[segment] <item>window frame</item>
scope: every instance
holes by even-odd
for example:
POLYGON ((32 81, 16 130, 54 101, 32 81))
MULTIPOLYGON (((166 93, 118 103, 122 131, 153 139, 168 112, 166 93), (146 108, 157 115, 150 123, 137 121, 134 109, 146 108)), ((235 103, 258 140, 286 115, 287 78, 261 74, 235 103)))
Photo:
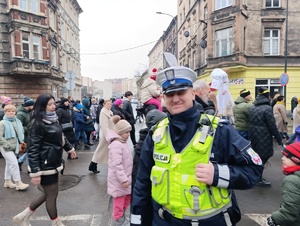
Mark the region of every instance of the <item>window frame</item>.
POLYGON ((25 58, 37 60, 42 60, 42 53, 41 36, 37 34, 35 34, 28 32, 23 32, 22 30, 21 37, 22 42, 21 49, 22 57, 25 58), (24 44, 27 45, 28 45, 28 51, 26 50, 24 50, 24 44), (28 38, 28 40, 26 40, 22 37, 24 37, 24 34, 26 34, 28 38), (28 52, 28 58, 24 52, 28 52), (35 50, 35 47, 37 47, 37 50, 35 50))
POLYGON ((215 10, 217 10, 225 8, 233 5, 233 0, 215 0, 215 10))
POLYGON ((264 31, 263 44, 264 42, 263 55, 266 56, 276 56, 280 55, 280 29, 276 28, 265 28, 264 31), (277 46, 277 52, 275 55, 273 52, 273 41, 276 40, 278 41, 277 46), (269 53, 265 52, 266 48, 265 42, 268 41, 269 39, 269 53), (278 36, 277 37, 273 37, 273 32, 276 31, 278 32, 278 36), (268 37, 265 36, 265 32, 267 31, 270 31, 270 36, 268 37))
POLYGON ((38 0, 19 0, 19 7, 21 10, 35 14, 38 14, 40 11, 39 5, 40 1, 38 0))
POLYGON ((270 0, 271 2, 271 6, 267 6, 267 1, 269 0, 266 0, 265 3, 265 7, 268 8, 280 8, 281 6, 281 0, 278 0, 278 6, 274 6, 274 1, 276 0, 270 0))
POLYGON ((222 57, 227 56, 233 54, 233 27, 228 27, 226 28, 225 28, 218 30, 215 31, 215 45, 214 43, 215 49, 215 53, 214 51, 215 57, 222 57), (226 53, 224 56, 222 52, 223 48, 223 44, 222 46, 224 40, 226 40, 226 53), (226 37, 223 37, 223 33, 222 35, 221 32, 227 32, 226 37), (219 36, 221 37, 218 37, 219 36))

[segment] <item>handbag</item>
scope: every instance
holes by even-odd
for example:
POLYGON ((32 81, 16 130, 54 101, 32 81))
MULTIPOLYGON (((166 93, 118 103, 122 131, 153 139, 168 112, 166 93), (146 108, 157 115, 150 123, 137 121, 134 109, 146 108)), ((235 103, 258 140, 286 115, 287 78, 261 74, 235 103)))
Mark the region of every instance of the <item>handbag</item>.
POLYGON ((19 145, 19 153, 21 154, 25 153, 27 148, 27 144, 24 142, 20 142, 19 137, 18 139, 18 134, 15 128, 13 127, 15 131, 16 135, 19 145))
POLYGON ((72 122, 67 123, 61 124, 62 129, 65 130, 69 129, 73 129, 73 125, 72 122))
POLYGON ((93 123, 93 120, 90 118, 91 119, 87 119, 85 122, 86 125, 93 123))
POLYGON ((20 143, 19 144, 19 153, 21 154, 25 153, 27 148, 27 144, 24 142, 20 143))

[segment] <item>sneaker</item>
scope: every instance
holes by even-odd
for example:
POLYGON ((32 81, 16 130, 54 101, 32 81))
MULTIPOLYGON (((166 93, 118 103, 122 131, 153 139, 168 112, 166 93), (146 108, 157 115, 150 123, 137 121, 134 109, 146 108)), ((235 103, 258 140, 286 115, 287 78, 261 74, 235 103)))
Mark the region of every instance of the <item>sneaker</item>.
POLYGON ((263 179, 257 183, 256 186, 263 187, 270 187, 271 186, 271 182, 267 181, 264 179, 263 179))

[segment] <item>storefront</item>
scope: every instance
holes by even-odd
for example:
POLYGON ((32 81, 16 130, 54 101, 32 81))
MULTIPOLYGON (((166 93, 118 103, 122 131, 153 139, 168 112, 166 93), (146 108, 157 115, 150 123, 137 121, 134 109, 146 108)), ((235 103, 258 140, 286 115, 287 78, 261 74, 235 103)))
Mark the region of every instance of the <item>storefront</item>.
MULTIPOLYGON (((253 101, 257 95, 258 88, 262 86, 266 87, 270 90, 270 94, 271 98, 278 93, 281 95, 286 95, 286 108, 289 112, 291 108, 291 99, 295 96, 300 98, 300 67, 288 67, 289 82, 286 86, 282 86, 279 81, 280 76, 283 72, 283 67, 253 67, 237 66, 235 67, 229 67, 229 88, 233 98, 235 100, 239 95, 240 90, 245 89, 245 88, 251 91, 253 101)), ((205 79, 207 82, 211 82, 210 74, 212 70, 207 70, 205 74, 199 78, 205 79)))

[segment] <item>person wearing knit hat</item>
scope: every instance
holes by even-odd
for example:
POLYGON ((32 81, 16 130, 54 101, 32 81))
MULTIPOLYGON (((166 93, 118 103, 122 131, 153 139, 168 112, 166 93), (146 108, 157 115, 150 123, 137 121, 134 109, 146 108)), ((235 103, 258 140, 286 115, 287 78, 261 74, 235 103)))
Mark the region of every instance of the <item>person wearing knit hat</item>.
MULTIPOLYGON (((61 98, 60 102, 57 106, 56 109, 56 113, 58 117, 58 121, 61 126, 63 130, 64 135, 67 139, 72 145, 73 147, 77 146, 75 144, 75 135, 73 123, 73 114, 74 116, 73 110, 71 110, 69 105, 70 103, 68 98, 62 97, 61 98)), ((78 157, 72 158, 70 154, 69 153, 67 159, 72 160, 78 159, 78 157)))
POLYGON ((132 180, 131 178, 133 161, 131 151, 129 145, 127 141, 130 135, 131 125, 127 121, 122 119, 117 114, 111 118, 115 125, 113 130, 108 130, 107 132, 106 139, 109 144, 109 157, 108 162, 107 185, 107 191, 108 195, 112 196, 113 200, 113 218, 115 225, 129 225, 129 216, 125 216, 125 212, 128 207, 129 209, 131 198, 131 186, 132 180))
POLYGON ((123 110, 123 100, 121 99, 116 99, 113 103, 114 107, 112 109, 113 114, 116 115, 118 115, 122 118, 120 119, 124 119, 126 120, 130 118, 128 113, 127 112, 123 110))
MULTIPOLYGON (((282 146, 283 144, 281 135, 278 130, 272 108, 270 105, 269 94, 269 90, 263 86, 258 89, 258 94, 249 110, 249 140, 251 141, 251 145, 253 149, 260 157, 262 160, 264 166, 269 159, 274 155, 273 143, 273 136, 277 141, 278 145, 282 146)), ((261 177, 259 182, 255 185, 263 187, 271 187, 271 182, 267 181, 262 177, 261 177)))
POLYGON ((268 88, 264 87, 259 87, 258 90, 258 95, 263 95, 268 98, 270 97, 270 90, 269 92, 268 88))
POLYGON ((300 141, 287 146, 283 149, 282 154, 283 154, 282 161, 282 170, 284 175, 286 175, 283 181, 281 200, 279 209, 273 212, 270 217, 267 218, 267 224, 270 226, 284 225, 293 226, 300 226, 300 214, 299 216, 300 208, 300 195, 299 191, 300 183, 300 141))
MULTIPOLYGON (((28 138, 29 133, 29 129, 28 128, 30 120, 30 115, 35 103, 34 100, 27 97, 24 97, 24 102, 18 107, 16 112, 16 116, 21 122, 23 126, 24 132, 24 142, 28 144, 29 140, 29 136, 28 138)), ((18 162, 19 166, 19 170, 22 171, 22 164, 24 163, 25 159, 28 166, 27 153, 27 152, 20 156, 19 155, 18 162)))
MULTIPOLYGON (((12 101, 10 97, 4 96, 0 96, 1 102, 2 104, 7 105, 12 103, 12 101)), ((4 108, 3 105, 2 107, 4 108)))
POLYGON ((2 109, 0 109, 0 120, 2 120, 4 116, 4 107, 9 104, 12 104, 12 101, 10 97, 4 96, 0 96, 1 101, 2 105, 2 109))
POLYGON ((27 97, 24 97, 24 101, 23 106, 26 107, 34 106, 35 103, 34 100, 27 97))
POLYGON ((156 82, 157 75, 156 77, 157 71, 157 70, 155 67, 152 71, 153 74, 149 77, 145 79, 141 87, 141 102, 145 105, 153 105, 162 112, 162 108, 160 99, 161 91, 160 87, 156 84, 157 80, 156 82))
POLYGON ((249 130, 249 110, 252 105, 249 101, 252 101, 251 93, 248 89, 244 89, 240 91, 240 94, 238 98, 234 101, 235 105, 233 107, 233 113, 235 121, 235 128, 241 136, 248 140, 249 130))

